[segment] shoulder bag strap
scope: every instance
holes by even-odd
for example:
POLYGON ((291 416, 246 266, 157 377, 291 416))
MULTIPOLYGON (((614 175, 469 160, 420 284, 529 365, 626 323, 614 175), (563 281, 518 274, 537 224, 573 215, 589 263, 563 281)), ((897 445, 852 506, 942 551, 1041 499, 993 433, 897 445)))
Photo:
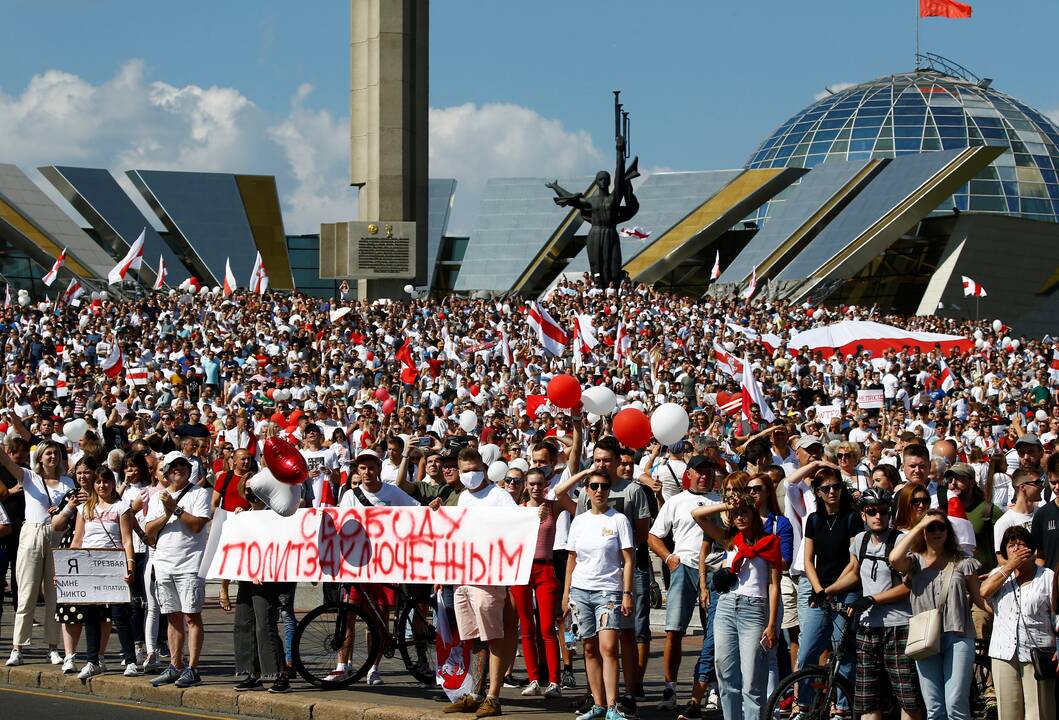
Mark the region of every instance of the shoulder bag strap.
POLYGON ((373 503, 370 502, 367 497, 359 486, 352 487, 352 491, 357 499, 363 506, 368 507, 373 507, 373 503))
POLYGON ((950 560, 946 570, 946 577, 943 586, 942 597, 936 606, 939 611, 944 611, 951 588, 956 569, 956 560, 950 560))

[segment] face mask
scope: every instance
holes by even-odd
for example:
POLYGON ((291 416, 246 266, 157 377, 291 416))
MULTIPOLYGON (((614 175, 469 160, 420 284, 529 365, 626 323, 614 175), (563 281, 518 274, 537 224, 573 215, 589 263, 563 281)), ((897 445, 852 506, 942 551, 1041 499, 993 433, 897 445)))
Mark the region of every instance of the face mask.
POLYGON ((483 471, 472 471, 468 472, 460 472, 460 480, 466 489, 473 491, 477 489, 482 485, 485 476, 483 471))

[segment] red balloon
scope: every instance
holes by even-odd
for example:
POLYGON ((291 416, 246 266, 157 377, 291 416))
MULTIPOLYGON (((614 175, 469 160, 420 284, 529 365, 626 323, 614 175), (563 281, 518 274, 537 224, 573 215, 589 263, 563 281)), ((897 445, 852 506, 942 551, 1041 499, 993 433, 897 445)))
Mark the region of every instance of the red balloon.
POLYGON ((289 484, 301 484, 307 479, 308 467, 306 460, 294 445, 278 437, 271 437, 266 440, 263 452, 264 462, 277 480, 289 484))
POLYGON ((373 361, 375 356, 373 352, 369 351, 367 354, 367 358, 369 361, 373 361))
POLYGON ((640 449, 645 447, 650 443, 652 436, 650 420, 645 413, 635 408, 625 408, 617 413, 613 419, 613 429, 615 437, 623 444, 633 449, 640 449))
POLYGON ((390 395, 388 391, 385 387, 379 387, 374 393, 374 399, 384 402, 390 398, 390 395))
POLYGON ((568 409, 573 407, 580 402, 582 393, 580 384, 576 378, 568 374, 559 374, 550 380, 547 387, 547 396, 551 403, 559 408, 568 409))
POLYGON ((396 408, 396 403, 392 397, 388 397, 382 404, 382 412, 387 415, 393 413, 396 408))
POLYGON ((266 396, 270 399, 274 399, 274 397, 275 389, 271 388, 268 388, 266 392, 266 396))
POLYGON ((473 384, 469 387, 469 391, 472 396, 476 396, 480 393, 481 387, 477 384, 473 384))
POLYGON ((270 421, 275 423, 281 426, 287 426, 287 419, 282 413, 277 411, 270 416, 270 421))
POLYGON ((296 428, 298 419, 304 414, 300 408, 296 408, 295 410, 290 413, 289 420, 296 428))

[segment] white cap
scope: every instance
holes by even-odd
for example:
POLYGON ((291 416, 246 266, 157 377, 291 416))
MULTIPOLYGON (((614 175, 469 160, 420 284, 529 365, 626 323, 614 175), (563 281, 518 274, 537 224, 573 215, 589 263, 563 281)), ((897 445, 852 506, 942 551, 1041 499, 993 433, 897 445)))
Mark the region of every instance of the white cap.
POLYGON ((181 460, 188 464, 189 468, 191 468, 191 462, 185 457, 181 451, 175 450, 165 454, 162 463, 162 471, 167 472, 170 466, 174 461, 181 460))
POLYGON ((375 451, 371 449, 364 449, 359 452, 355 460, 355 464, 359 464, 362 459, 374 459, 381 467, 381 459, 375 451))

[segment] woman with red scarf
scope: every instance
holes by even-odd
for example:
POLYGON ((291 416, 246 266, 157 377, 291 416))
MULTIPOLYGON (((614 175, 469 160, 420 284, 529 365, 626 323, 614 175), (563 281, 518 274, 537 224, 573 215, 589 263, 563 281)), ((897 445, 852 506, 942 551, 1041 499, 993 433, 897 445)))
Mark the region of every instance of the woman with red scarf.
POLYGON ((713 574, 713 586, 718 595, 714 629, 716 668, 721 708, 726 720, 757 720, 766 699, 769 650, 776 645, 780 599, 779 581, 783 562, 778 535, 764 533, 762 519, 750 497, 742 495, 726 496, 725 503, 701 507, 692 511, 692 517, 715 542, 726 548, 725 567, 713 574), (733 525, 726 531, 710 517, 726 510, 733 525))

